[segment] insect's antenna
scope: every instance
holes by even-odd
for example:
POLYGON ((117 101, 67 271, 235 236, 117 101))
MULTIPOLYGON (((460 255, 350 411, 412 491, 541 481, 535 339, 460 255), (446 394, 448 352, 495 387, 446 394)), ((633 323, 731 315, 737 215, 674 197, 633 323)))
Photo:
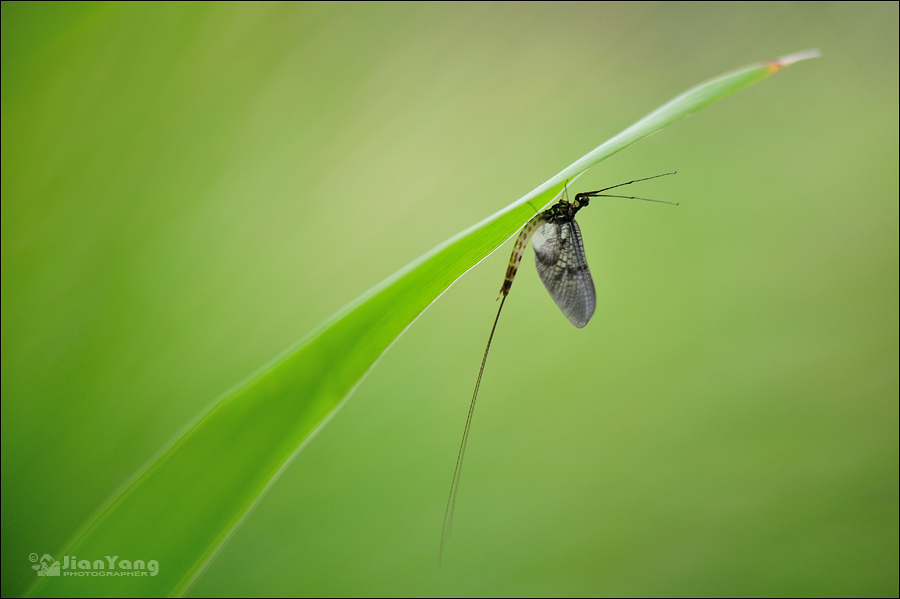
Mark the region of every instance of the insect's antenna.
POLYGON ((596 192, 590 192, 587 194, 578 194, 581 195, 589 195, 589 197, 605 197, 614 198, 631 199, 647 201, 672 205, 676 206, 681 205, 677 202, 673 202, 661 200, 640 197, 634 196, 627 196, 604 194, 596 194, 596 192))
POLYGON ((456 498, 459 486, 461 471, 476 401, 492 339, 507 295, 503 294, 501 302, 491 330, 475 386, 459 450, 450 491, 446 508, 442 530, 439 557, 439 563, 442 557, 445 538, 449 538, 452 527, 456 498))
POLYGON ((649 177, 634 180, 624 183, 619 184, 602 189, 590 192, 581 193, 580 195, 590 197, 597 197, 594 195, 605 191, 639 182, 657 178, 664 176, 673 175, 677 174, 677 171, 672 171, 674 172, 665 173, 649 177))

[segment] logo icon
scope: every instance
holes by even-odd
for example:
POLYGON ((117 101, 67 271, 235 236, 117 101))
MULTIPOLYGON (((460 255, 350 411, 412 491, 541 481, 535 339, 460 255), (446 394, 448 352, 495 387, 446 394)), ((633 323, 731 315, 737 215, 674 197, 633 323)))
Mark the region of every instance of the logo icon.
MULTIPOLYGON (((60 562, 48 554, 45 554, 41 557, 39 562, 32 565, 32 568, 37 571, 37 575, 41 577, 46 576, 60 576, 60 562)), ((37 554, 32 553, 28 558, 33 562, 37 562, 37 554)))

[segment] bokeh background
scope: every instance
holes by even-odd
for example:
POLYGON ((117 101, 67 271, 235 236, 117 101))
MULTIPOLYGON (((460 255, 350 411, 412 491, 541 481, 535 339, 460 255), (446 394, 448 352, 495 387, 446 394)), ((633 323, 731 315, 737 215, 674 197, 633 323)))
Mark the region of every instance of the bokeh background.
POLYGON ((636 4, 2 4, 2 595, 19 595, 35 580, 28 553, 55 553, 102 502, 214 399, 365 290, 458 231, 503 207, 657 106, 696 83, 739 66, 816 46, 824 57, 798 64, 600 163, 578 182, 579 191, 677 169, 680 174, 632 188, 640 195, 681 202, 680 208, 620 200, 597 202, 578 216, 598 293, 597 315, 583 331, 570 326, 541 286, 528 257, 499 324, 472 432, 452 537, 438 567, 441 522, 458 442, 509 251, 507 245, 470 272, 433 305, 386 354, 340 413, 293 463, 192 589, 190 595, 898 595, 898 7, 897 3, 636 4))

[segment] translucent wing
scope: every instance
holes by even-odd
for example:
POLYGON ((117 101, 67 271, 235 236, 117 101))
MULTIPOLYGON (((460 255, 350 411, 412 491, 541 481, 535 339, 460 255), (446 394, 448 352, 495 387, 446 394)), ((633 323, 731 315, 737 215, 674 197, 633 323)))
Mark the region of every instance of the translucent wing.
POLYGON ((596 304, 596 293, 590 272, 586 261, 580 229, 575 220, 562 223, 545 223, 536 230, 532 238, 536 267, 541 279, 554 301, 574 326, 581 328, 585 326, 593 315, 596 304))

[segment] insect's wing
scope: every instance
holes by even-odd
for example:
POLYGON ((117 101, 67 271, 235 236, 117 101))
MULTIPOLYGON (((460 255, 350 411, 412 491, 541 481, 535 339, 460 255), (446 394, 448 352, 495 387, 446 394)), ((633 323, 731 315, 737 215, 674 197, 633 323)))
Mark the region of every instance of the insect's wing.
POLYGON ((581 328, 585 326, 593 315, 596 304, 596 293, 586 260, 579 225, 573 220, 565 223, 545 223, 536 230, 532 239, 537 270, 541 279, 554 301, 574 326, 581 328))

